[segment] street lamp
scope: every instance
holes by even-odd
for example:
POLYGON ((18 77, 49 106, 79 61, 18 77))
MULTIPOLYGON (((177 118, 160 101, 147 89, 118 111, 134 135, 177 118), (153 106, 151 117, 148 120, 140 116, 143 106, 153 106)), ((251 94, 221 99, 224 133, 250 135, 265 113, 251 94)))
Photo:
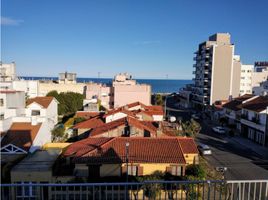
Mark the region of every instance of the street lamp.
POLYGON ((126 182, 128 182, 128 161, 129 147, 129 142, 126 142, 125 146, 126 148, 126 163, 127 171, 126 169, 127 174, 126 175, 126 182))
POLYGON ((227 171, 227 167, 216 167, 216 171, 223 173, 222 174, 222 178, 224 181, 225 177, 225 172, 227 171))

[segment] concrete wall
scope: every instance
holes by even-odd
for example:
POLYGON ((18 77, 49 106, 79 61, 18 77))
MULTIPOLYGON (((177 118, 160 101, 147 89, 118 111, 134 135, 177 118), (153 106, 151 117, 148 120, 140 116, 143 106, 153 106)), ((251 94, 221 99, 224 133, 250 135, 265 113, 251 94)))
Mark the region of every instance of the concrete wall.
POLYGON ((82 83, 75 83, 61 84, 51 83, 53 82, 47 83, 41 83, 40 81, 39 86, 40 96, 46 96, 47 93, 53 90, 56 90, 58 93, 63 92, 74 92, 82 94, 84 94, 85 87, 86 85, 82 83))
POLYGON ((128 116, 127 115, 127 114, 120 112, 113 114, 106 117, 105 119, 105 123, 108 123, 116 120, 121 119, 128 116))
POLYGON ((231 94, 231 89, 232 79, 233 57, 234 47, 229 45, 223 45, 219 46, 215 45, 213 47, 213 58, 211 84, 211 95, 210 104, 213 104, 215 101, 220 100, 224 100, 228 99, 231 94))
POLYGON ((47 144, 45 143, 50 143, 51 141, 51 131, 47 121, 46 121, 44 122, 43 122, 41 126, 37 135, 36 136, 30 149, 29 152, 33 152, 38 149, 41 149, 43 145, 47 144))
POLYGON ((121 106, 138 101, 146 105, 151 105, 151 86, 147 85, 115 85, 114 88, 114 107, 116 108, 121 106))

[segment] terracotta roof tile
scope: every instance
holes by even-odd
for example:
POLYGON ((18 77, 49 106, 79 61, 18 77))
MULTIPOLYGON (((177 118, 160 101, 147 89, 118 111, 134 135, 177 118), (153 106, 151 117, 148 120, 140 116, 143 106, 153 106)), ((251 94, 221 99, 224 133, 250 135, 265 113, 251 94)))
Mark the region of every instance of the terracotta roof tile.
POLYGON ((32 98, 28 99, 26 104, 27 106, 33 103, 34 102, 44 107, 45 108, 47 108, 50 104, 54 98, 55 97, 34 97, 36 98, 32 98))
POLYGON ((99 112, 95 112, 81 111, 77 111, 76 113, 76 117, 82 117, 86 119, 89 119, 95 117, 100 116, 103 114, 99 112))
POLYGON ((198 150, 193 138, 183 137, 179 137, 176 139, 178 139, 181 146, 182 150, 184 154, 198 154, 198 150))
POLYGON ((129 148, 128 159, 130 163, 167 163, 186 164, 186 163, 179 141, 176 137, 157 138, 123 137, 118 137, 116 138, 88 138, 83 141, 77 142, 69 146, 64 154, 66 156, 72 155, 74 157, 73 161, 77 163, 126 163, 126 143, 129 142, 129 148))
POLYGON ((116 129, 121 126, 126 126, 127 124, 130 126, 132 126, 143 130, 147 130, 152 134, 156 135, 157 128, 151 123, 153 122, 145 121, 140 121, 134 118, 130 117, 126 117, 108 123, 104 123, 99 126, 95 127, 90 133, 90 136, 95 136, 100 135, 111 130, 116 129))
POLYGON ((35 138, 38 133, 41 126, 41 124, 33 125, 30 123, 23 123, 19 122, 21 123, 13 123, 9 130, 7 132, 3 139, 2 138, 1 145, 2 147, 8 145, 8 144, 12 144, 18 147, 27 151, 30 149, 35 138))
POLYGON ((104 125, 105 124, 101 118, 99 117, 94 117, 96 118, 92 118, 81 122, 77 124, 72 128, 76 129, 90 129, 99 127, 104 125))
POLYGON ((242 108, 249 110, 255 111, 256 112, 260 112, 266 109, 267 109, 268 105, 268 96, 260 96, 256 98, 247 102, 242 105, 242 108))
POLYGON ((238 97, 234 99, 223 105, 223 108, 226 108, 234 111, 238 111, 242 109, 242 105, 243 101, 245 101, 255 96, 250 94, 245 94, 245 95, 238 97))

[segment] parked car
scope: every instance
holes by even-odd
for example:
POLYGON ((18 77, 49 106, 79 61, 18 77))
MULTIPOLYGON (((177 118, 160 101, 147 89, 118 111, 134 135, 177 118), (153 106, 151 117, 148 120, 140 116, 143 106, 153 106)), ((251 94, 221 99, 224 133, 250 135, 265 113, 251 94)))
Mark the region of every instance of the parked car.
POLYGON ((196 120, 199 120, 200 119, 200 115, 196 114, 191 115, 192 118, 196 120))
POLYGON ((169 116, 169 122, 176 122, 176 117, 174 116, 169 116))
POLYGON ((209 146, 204 144, 200 144, 202 143, 198 144, 198 146, 197 147, 201 155, 211 155, 212 153, 212 152, 209 146))
POLYGON ((226 131, 224 127, 218 126, 217 127, 213 127, 212 130, 217 133, 224 134, 226 133, 226 131))

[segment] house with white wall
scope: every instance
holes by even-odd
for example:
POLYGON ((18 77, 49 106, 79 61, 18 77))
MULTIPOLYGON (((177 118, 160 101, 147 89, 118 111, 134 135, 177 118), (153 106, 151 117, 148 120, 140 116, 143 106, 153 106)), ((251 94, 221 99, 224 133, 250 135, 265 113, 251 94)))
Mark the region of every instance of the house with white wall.
POLYGON ((35 117, 38 122, 42 122, 47 121, 47 122, 51 131, 58 122, 58 101, 53 97, 35 97, 37 98, 32 98, 27 100, 25 112, 26 117, 35 117))
POLYGON ((268 135, 267 126, 268 102, 268 96, 258 96, 258 97, 245 103, 242 105, 241 118, 240 123, 241 121, 241 132, 243 136, 263 146, 264 146, 268 147, 268 135))
POLYGON ((1 90, 0 93, 0 132, 4 132, 7 130, 8 130, 12 123, 12 118, 15 117, 20 116, 24 116, 25 110, 25 93, 21 91, 9 90, 1 90))
POLYGON ((1 156, 5 158, 6 156, 6 158, 11 155, 19 155, 24 154, 31 153, 39 149, 45 144, 51 142, 51 132, 47 130, 47 122, 39 123, 38 124, 35 120, 30 122, 13 122, 11 126, 1 140, 1 156))
POLYGON ((250 94, 245 94, 232 100, 226 103, 221 107, 223 107, 224 117, 226 118, 229 125, 234 125, 239 132, 241 131, 241 123, 240 125, 241 112, 243 103, 245 103, 258 97, 255 96, 250 94))

